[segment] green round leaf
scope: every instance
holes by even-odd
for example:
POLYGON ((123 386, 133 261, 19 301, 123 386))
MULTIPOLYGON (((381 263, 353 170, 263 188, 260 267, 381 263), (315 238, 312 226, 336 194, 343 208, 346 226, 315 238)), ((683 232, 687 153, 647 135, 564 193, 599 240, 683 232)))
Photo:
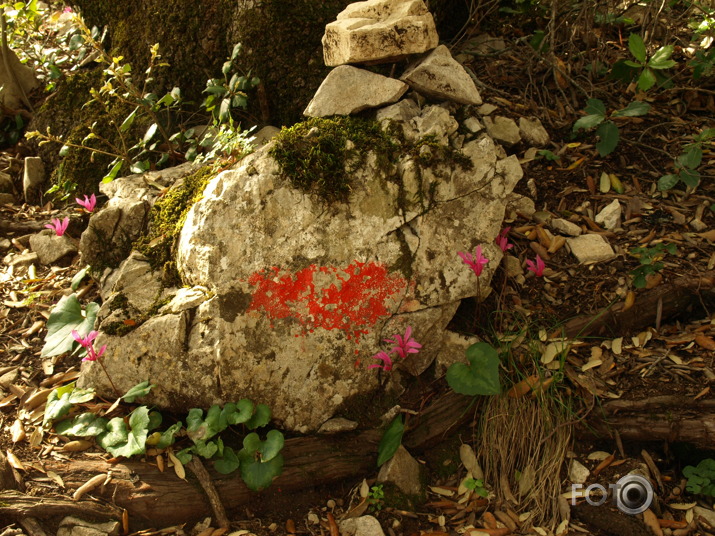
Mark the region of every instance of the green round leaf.
POLYGON ((453 364, 447 371, 446 378, 449 385, 455 392, 471 396, 480 395, 492 395, 501 393, 499 377, 499 366, 500 362, 498 353, 493 347, 486 343, 476 343, 467 349, 466 356, 470 364, 458 363, 453 364))

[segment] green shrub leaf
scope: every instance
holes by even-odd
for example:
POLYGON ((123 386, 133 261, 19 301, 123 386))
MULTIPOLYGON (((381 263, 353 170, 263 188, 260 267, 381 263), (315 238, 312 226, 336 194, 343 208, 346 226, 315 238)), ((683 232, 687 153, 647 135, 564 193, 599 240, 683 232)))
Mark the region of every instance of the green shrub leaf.
POLYGON ((150 419, 149 416, 149 409, 145 406, 140 406, 133 411, 129 418, 129 430, 126 426, 123 419, 119 417, 112 419, 108 424, 108 431, 97 437, 97 443, 115 457, 123 456, 128 458, 132 456, 144 453, 150 419))
POLYGON ((605 116, 601 115, 592 114, 583 117, 579 119, 574 123, 573 128, 573 132, 577 132, 582 129, 589 129, 594 127, 598 125, 604 121, 605 116))
POLYGON ((648 66, 654 69, 667 69, 676 65, 676 62, 669 58, 672 56, 674 49, 673 45, 667 45, 658 49, 648 62, 648 66))
POLYGON ((638 88, 643 91, 649 90, 656 82, 656 77, 653 71, 649 68, 645 68, 640 75, 638 79, 638 88))
POLYGON ((402 415, 399 415, 394 418, 382 437, 378 447, 378 454, 377 465, 380 466, 392 458, 399 447, 401 443, 404 432, 404 424, 402 415))
POLYGON ((617 127, 612 121, 607 121, 599 126, 596 132, 600 139, 600 140, 596 145, 597 150, 602 157, 612 153, 617 145, 619 140, 619 132, 617 127))
POLYGON ((617 111, 612 114, 612 117, 625 117, 642 116, 648 113, 651 107, 648 103, 640 101, 633 101, 625 108, 617 111))
POLYGON ((646 64, 646 48, 644 43, 640 35, 636 34, 629 34, 628 46, 630 51, 637 61, 642 64, 646 64))
POLYGON ((271 410, 267 405, 263 404, 258 404, 255 408, 255 412, 252 416, 246 423, 246 427, 251 430, 265 426, 270 422, 271 414, 271 410))
POLYGON ((673 174, 669 174, 661 177, 658 181, 658 190, 663 191, 669 190, 676 186, 680 179, 679 175, 673 174))

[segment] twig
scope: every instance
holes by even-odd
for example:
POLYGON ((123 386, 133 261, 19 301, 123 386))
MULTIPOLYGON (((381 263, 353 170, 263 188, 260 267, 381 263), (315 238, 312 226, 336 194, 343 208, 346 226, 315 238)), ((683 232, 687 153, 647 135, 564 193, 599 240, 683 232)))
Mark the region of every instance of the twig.
POLYGON ((208 473, 200 460, 197 456, 193 456, 190 462, 186 466, 192 471, 199 481, 208 499, 217 522, 220 528, 228 528, 230 523, 227 517, 226 512, 216 489, 208 473))

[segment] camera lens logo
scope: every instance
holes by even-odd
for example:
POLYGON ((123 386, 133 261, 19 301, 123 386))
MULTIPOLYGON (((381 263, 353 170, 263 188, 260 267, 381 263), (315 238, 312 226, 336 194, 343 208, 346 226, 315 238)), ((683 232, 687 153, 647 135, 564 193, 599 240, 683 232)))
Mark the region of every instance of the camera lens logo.
MULTIPOLYGON (((651 483, 644 477, 637 475, 627 475, 619 479, 617 483, 608 485, 609 489, 613 491, 613 501, 620 511, 627 514, 634 515, 644 512, 651 504, 653 500, 653 489, 651 483)), ((583 495, 587 503, 593 506, 601 506, 606 502, 608 494, 606 489, 602 484, 595 483, 588 486, 583 495), (600 498, 596 500, 590 497, 591 492, 596 490, 600 491, 600 498)), ((582 484, 572 484, 572 493, 582 488, 582 484)), ((575 505, 576 497, 575 492, 572 496, 572 505, 575 505)))
POLYGON ((651 505, 653 498, 653 488, 649 481, 644 477, 637 475, 627 475, 618 480, 614 488, 614 499, 618 509, 627 514, 634 515, 642 513, 651 505))

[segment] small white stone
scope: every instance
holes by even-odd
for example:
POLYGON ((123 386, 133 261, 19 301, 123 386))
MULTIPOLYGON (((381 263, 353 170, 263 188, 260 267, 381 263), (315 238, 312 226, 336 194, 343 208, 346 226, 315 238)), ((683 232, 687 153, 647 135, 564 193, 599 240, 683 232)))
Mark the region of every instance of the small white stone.
POLYGON ((589 476, 591 471, 587 468, 577 460, 573 459, 570 464, 569 469, 569 478, 571 482, 577 484, 581 484, 585 483, 589 476))
POLYGON ((567 239, 567 244, 573 254, 578 260, 582 264, 597 262, 609 260, 615 256, 614 251, 604 237, 594 234, 587 234, 576 237, 567 239))
POLYGON ((554 230, 570 236, 578 236, 582 234, 582 229, 576 224, 567 220, 560 218, 555 218, 557 219, 552 219, 550 224, 552 229, 554 230))
POLYGON ((615 198, 611 203, 602 209, 595 217, 596 223, 602 224, 605 228, 610 230, 618 227, 620 222, 621 208, 619 201, 615 198))

